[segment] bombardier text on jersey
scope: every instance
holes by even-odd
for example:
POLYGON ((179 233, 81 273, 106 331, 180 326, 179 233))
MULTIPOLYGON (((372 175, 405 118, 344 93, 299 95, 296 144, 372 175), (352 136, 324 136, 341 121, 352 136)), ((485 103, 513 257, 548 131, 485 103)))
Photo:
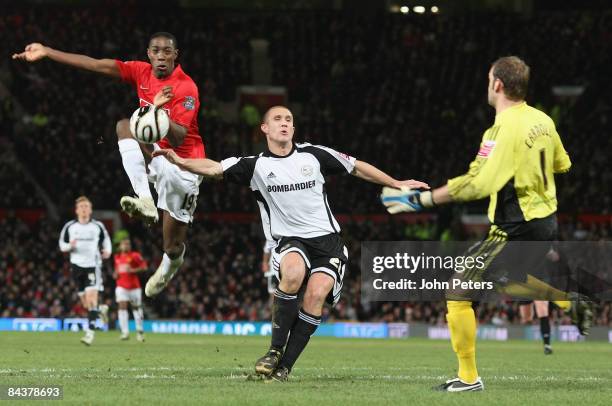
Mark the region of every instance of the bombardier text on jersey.
POLYGON ((305 238, 313 238, 340 232, 340 226, 330 209, 325 188, 326 176, 349 174, 354 170, 356 159, 342 155, 333 149, 324 146, 302 143, 294 144, 294 148, 290 154, 284 157, 277 157, 268 150, 256 156, 244 157, 231 157, 221 161, 225 181, 250 186, 259 207, 264 226, 264 232, 267 240, 278 240, 283 237, 298 236, 305 238))
POLYGON ((316 183, 313 179, 313 181, 297 183, 293 184, 285 185, 267 185, 267 192, 285 192, 308 189, 315 187, 316 183))

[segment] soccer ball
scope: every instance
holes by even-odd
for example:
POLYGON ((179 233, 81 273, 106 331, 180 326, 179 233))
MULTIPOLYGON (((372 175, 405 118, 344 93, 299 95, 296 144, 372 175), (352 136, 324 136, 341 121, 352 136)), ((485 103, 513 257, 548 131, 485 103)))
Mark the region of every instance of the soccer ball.
POLYGON ((130 130, 133 136, 140 142, 148 144, 156 143, 165 137, 169 131, 170 121, 168 115, 163 109, 152 106, 144 106, 136 110, 132 115, 130 121, 130 130))

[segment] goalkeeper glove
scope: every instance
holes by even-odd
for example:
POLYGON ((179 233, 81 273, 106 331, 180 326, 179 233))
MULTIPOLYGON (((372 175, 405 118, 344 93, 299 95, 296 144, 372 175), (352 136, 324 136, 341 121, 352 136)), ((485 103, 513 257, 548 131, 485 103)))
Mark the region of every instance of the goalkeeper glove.
POLYGON ((434 206, 432 191, 421 191, 404 186, 400 189, 388 187, 384 187, 381 196, 381 201, 385 206, 390 214, 396 214, 402 212, 416 212, 421 211, 425 208, 430 208, 434 206))

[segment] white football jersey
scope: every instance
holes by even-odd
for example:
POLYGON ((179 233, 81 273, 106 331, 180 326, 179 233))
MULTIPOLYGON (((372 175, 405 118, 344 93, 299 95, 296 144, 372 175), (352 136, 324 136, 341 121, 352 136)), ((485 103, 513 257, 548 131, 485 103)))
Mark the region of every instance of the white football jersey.
POLYGON ((100 250, 111 252, 112 248, 111 241, 107 231, 103 223, 93 219, 87 223, 82 224, 75 220, 70 221, 65 224, 60 234, 59 243, 60 250, 63 252, 70 252, 70 262, 73 264, 83 268, 94 268, 99 266, 101 262, 100 250), (70 242, 76 239, 76 245, 75 249, 71 250, 70 242))
POLYGON ((325 189, 325 175, 348 174, 352 172, 355 166, 356 159, 326 147, 304 143, 294 145, 292 151, 286 156, 278 156, 266 151, 257 156, 245 157, 232 157, 221 161, 224 179, 231 182, 249 186, 254 193, 260 209, 266 238, 277 240, 283 237, 293 237, 311 238, 333 233, 340 233, 340 226, 330 210, 325 189))

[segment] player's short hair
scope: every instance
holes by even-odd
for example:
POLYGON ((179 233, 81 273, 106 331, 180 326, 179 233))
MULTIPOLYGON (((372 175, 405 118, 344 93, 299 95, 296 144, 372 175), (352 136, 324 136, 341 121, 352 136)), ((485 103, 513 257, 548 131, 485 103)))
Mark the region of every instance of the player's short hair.
POLYGON ((267 109, 263 116, 262 117, 262 124, 266 122, 268 118, 269 113, 272 109, 279 108, 283 108, 289 110, 291 113, 291 111, 287 106, 281 105, 274 105, 267 109))
POLYGON ((504 85, 504 92, 508 99, 515 101, 523 100, 526 98, 530 73, 530 68, 523 60, 516 56, 506 56, 498 59, 492 64, 493 76, 501 81, 504 85))
POLYGON ((77 197, 75 201, 75 206, 82 202, 87 202, 91 205, 92 203, 90 199, 86 196, 82 195, 82 196, 77 197))
POLYGON ((172 41, 173 45, 175 49, 178 49, 178 43, 176 37, 172 34, 168 32, 166 32, 160 31, 160 32, 153 33, 149 39, 149 44, 153 39, 162 37, 172 41))

